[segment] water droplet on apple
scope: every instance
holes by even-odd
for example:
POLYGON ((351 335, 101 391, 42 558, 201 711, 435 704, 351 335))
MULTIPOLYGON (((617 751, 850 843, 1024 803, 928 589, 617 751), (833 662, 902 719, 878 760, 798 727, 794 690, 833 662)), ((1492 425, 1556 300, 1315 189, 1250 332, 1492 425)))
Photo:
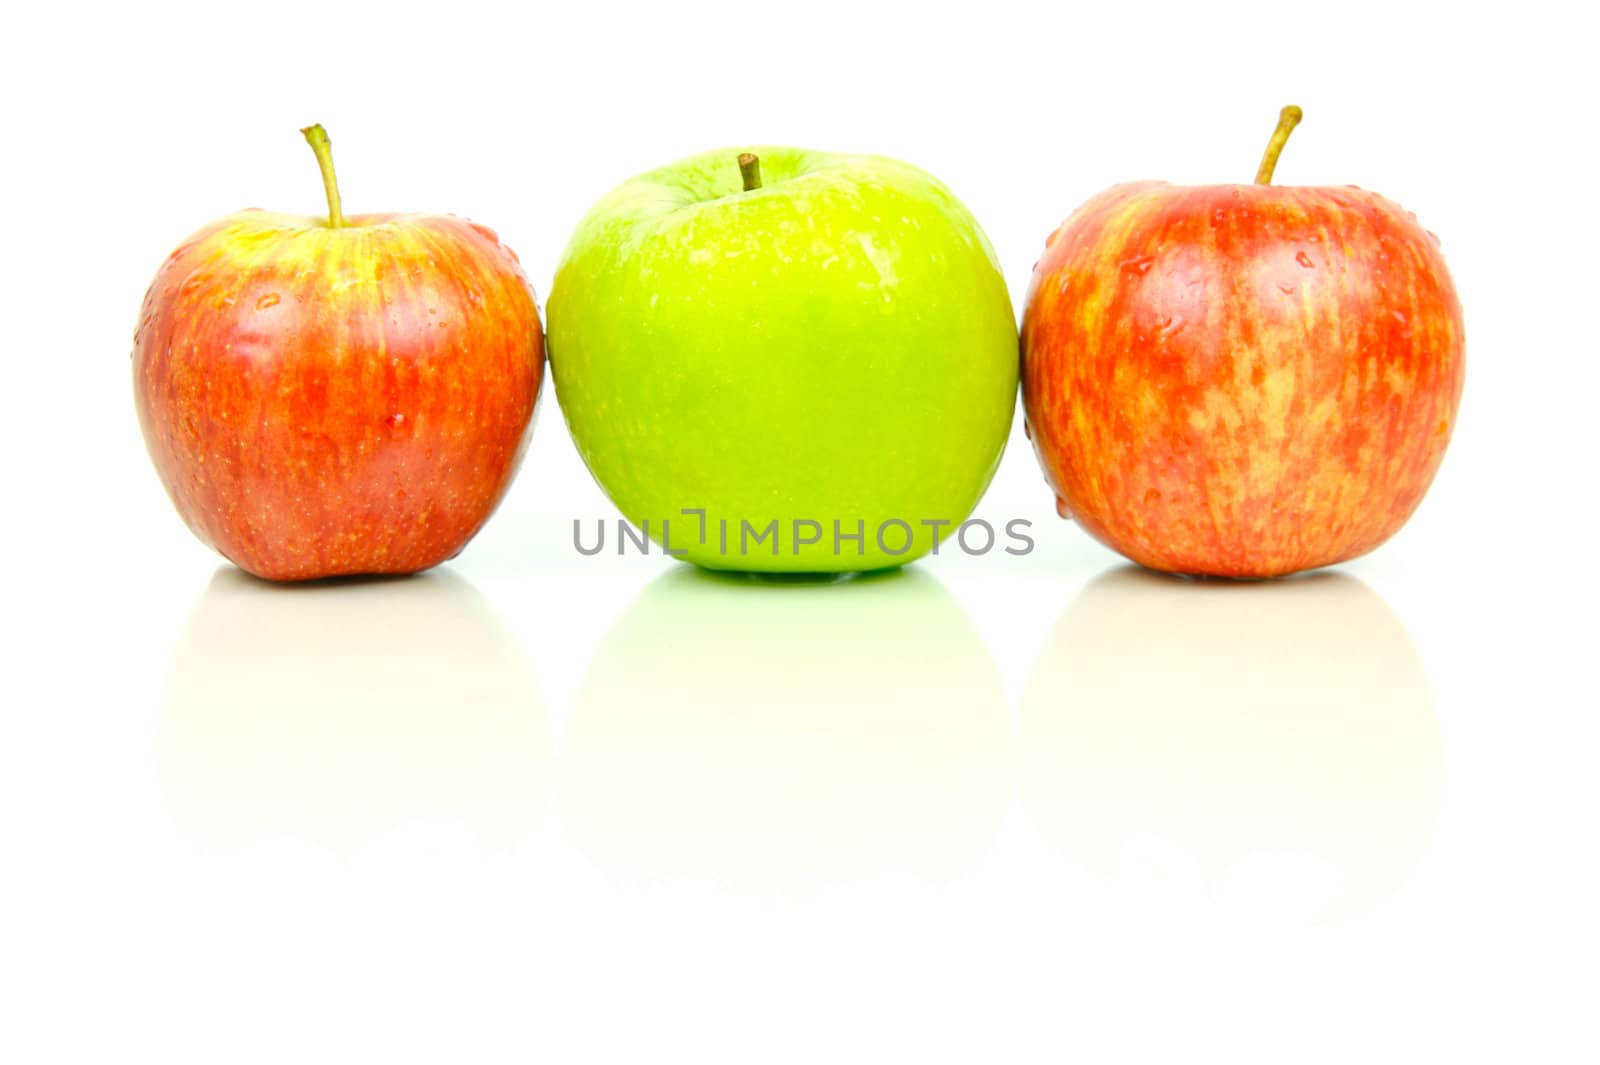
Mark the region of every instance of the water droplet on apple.
POLYGON ((1056 502, 1056 507, 1058 514, 1062 519, 1069 520, 1073 520, 1072 512, 1068 503, 1063 497, 1057 495, 1056 502))
POLYGON ((1425 230, 1425 232, 1436 248, 1442 247, 1440 239, 1432 230, 1425 230))
POLYGON ((1135 272, 1142 275, 1148 272, 1154 261, 1154 255, 1146 255, 1123 261, 1120 265, 1121 269, 1128 272, 1135 272))
POLYGON ((1391 310, 1391 315, 1397 323, 1404 325, 1408 324, 1408 319, 1404 313, 1396 309, 1397 310, 1391 310))
POLYGON ((1301 251, 1296 254, 1296 260, 1299 265, 1306 269, 1313 269, 1315 264, 1309 255, 1305 251, 1301 251))
POLYGON ((1024 427, 1025 439, 1032 440, 1033 436, 1030 423, 1026 420, 1024 420, 1024 427))
POLYGON ((259 297, 255 304, 257 311, 264 311, 278 304, 280 300, 278 293, 267 293, 259 297))
POLYGON ((1279 283, 1277 287, 1279 291, 1286 295, 1292 295, 1296 293, 1297 289, 1296 285, 1289 283, 1279 283))

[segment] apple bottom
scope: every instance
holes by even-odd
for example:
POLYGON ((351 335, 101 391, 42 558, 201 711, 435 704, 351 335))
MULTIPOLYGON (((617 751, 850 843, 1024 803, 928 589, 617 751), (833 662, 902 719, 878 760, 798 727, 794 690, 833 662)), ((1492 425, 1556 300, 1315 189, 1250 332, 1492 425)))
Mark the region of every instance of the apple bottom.
POLYGON ((1247 579, 1273 578, 1345 562, 1376 549, 1402 527, 1420 503, 1442 459, 1446 434, 1421 428, 1435 419, 1448 420, 1451 400, 1448 392, 1370 412, 1361 407, 1339 412, 1332 398, 1320 403, 1327 416, 1194 430, 1182 411, 1207 407, 1204 401, 1189 402, 1162 419, 1151 418, 1140 436, 1081 430, 1090 415, 1049 436, 1035 431, 1036 446, 1062 515, 1076 521, 1090 536, 1145 568, 1179 575, 1247 579), (1359 426, 1362 439, 1383 444, 1344 447, 1350 426, 1359 426))
MULTIPOLYGON (((253 420, 239 413, 263 407, 246 400, 233 407, 199 401, 169 409, 163 396, 155 395, 142 422, 155 466, 177 510, 197 537, 247 573, 272 581, 292 581, 367 574, 402 574, 426 570, 458 555, 491 516, 514 476, 526 448, 538 384, 530 377, 525 394, 477 405, 472 419, 447 418, 448 408, 419 396, 406 403, 379 396, 380 408, 348 417, 342 429, 325 417, 318 423, 301 412, 265 410, 253 420)), ((236 380, 227 394, 247 394, 236 380)), ((264 387, 259 396, 277 394, 264 387)))
POLYGON ((410 502, 412 493, 425 494, 425 489, 395 487, 387 502, 368 491, 330 491, 323 496, 279 497, 273 504, 271 494, 259 494, 232 515, 240 524, 211 544, 220 554, 246 572, 266 580, 291 581, 345 576, 410 574, 424 571, 458 556, 486 522, 504 491, 499 478, 482 486, 469 486, 437 493, 434 497, 449 499, 457 509, 410 502), (292 515, 286 522, 273 514, 274 507, 286 507, 292 515))
MULTIPOLYGON (((1329 534, 1348 524, 1348 520, 1324 514, 1294 513, 1271 500, 1249 509, 1266 516, 1266 520, 1231 519, 1217 527, 1192 515, 1209 513, 1204 504, 1173 517, 1154 508, 1160 490, 1146 489, 1145 499, 1153 508, 1145 513, 1131 507, 1119 513, 1114 528, 1090 515, 1074 513, 1070 501, 1058 499, 1058 510, 1101 544, 1151 572, 1178 577, 1248 581, 1266 580, 1321 569, 1360 557, 1382 545, 1406 521, 1421 499, 1420 490, 1394 508, 1365 514, 1365 524, 1375 529, 1361 538, 1325 548, 1329 534)), ((1185 486, 1171 495, 1174 500, 1194 491, 1194 486, 1185 486)))

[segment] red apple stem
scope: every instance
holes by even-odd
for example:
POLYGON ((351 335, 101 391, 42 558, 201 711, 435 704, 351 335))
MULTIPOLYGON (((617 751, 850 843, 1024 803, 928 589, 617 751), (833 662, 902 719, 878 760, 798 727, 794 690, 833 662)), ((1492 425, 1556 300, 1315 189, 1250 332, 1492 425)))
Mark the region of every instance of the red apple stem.
POLYGON ((332 157, 331 141, 323 127, 319 123, 300 129, 302 133, 314 152, 321 171, 328 206, 329 228, 342 228, 345 223, 332 157))
POLYGON ((1282 108, 1277 126, 1268 144, 1255 177, 1255 184, 1267 185, 1271 183, 1278 159, 1293 129, 1299 124, 1303 117, 1302 109, 1294 105, 1289 105, 1282 108))
POLYGON ((744 191, 751 191, 762 187, 762 182, 758 156, 747 152, 739 154, 738 161, 744 191))

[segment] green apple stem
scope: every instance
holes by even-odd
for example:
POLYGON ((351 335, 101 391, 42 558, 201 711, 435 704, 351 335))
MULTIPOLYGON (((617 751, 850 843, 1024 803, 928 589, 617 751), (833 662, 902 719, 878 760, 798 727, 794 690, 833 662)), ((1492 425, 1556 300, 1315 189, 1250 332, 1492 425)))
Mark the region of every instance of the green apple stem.
POLYGON ((341 228, 345 225, 332 157, 331 141, 323 127, 318 123, 300 130, 314 152, 321 171, 329 212, 329 228, 341 228))
POLYGON ((1291 132, 1299 123, 1304 116, 1300 106, 1288 105, 1281 110, 1278 124, 1269 142, 1255 177, 1255 184, 1270 185, 1280 153, 1284 147, 1291 132))
POLYGON ((737 158, 743 184, 744 191, 751 191, 762 187, 762 183, 758 156, 751 153, 741 153, 737 158))

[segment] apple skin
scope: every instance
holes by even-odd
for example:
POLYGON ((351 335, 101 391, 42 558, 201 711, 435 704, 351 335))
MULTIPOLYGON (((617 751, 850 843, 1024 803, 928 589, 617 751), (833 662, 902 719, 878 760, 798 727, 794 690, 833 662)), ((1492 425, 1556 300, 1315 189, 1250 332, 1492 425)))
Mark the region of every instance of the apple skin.
POLYGON ((242 569, 271 581, 421 571, 457 555, 484 523, 505 493, 521 461, 543 374, 543 342, 535 298, 514 254, 488 229, 447 215, 357 215, 339 229, 318 220, 250 210, 217 220, 186 240, 159 269, 146 297, 132 356, 136 406, 145 440, 159 477, 191 531, 242 569))
POLYGON ((1022 327, 1023 391, 1027 430, 1061 509, 1101 542, 1149 568, 1186 574, 1260 579, 1333 564, 1371 551, 1395 533, 1417 507, 1439 466, 1455 422, 1465 372, 1462 311, 1435 239, 1398 205, 1354 187, 1231 185, 1186 187, 1145 181, 1113 187, 1083 205, 1054 232, 1032 276, 1022 327))
POLYGON ((935 531, 922 521, 947 521, 943 541, 972 512, 1000 461, 1016 404, 1017 367, 1014 311, 994 252, 975 220, 944 185, 914 166, 884 158, 760 147, 709 152, 637 177, 606 195, 577 227, 557 269, 548 306, 550 359, 558 400, 575 443, 597 482, 628 519, 661 543, 661 521, 670 521, 669 548, 702 567, 751 571, 849 572, 898 566, 930 551, 935 531), (779 552, 764 544, 740 552, 741 521, 758 530, 779 522, 779 552), (747 150, 759 156, 763 187, 745 191, 736 159, 747 150), (794 551, 793 523, 808 519, 822 526, 822 542, 794 551), (834 520, 847 535, 864 527, 864 544, 834 549, 834 520), (875 533, 894 518, 906 522, 914 535, 900 554, 904 532, 889 526, 884 551, 875 533), (706 510, 706 542, 700 542, 700 518, 681 514, 686 507, 706 510), (718 523, 729 522, 728 550, 722 548, 718 523))

